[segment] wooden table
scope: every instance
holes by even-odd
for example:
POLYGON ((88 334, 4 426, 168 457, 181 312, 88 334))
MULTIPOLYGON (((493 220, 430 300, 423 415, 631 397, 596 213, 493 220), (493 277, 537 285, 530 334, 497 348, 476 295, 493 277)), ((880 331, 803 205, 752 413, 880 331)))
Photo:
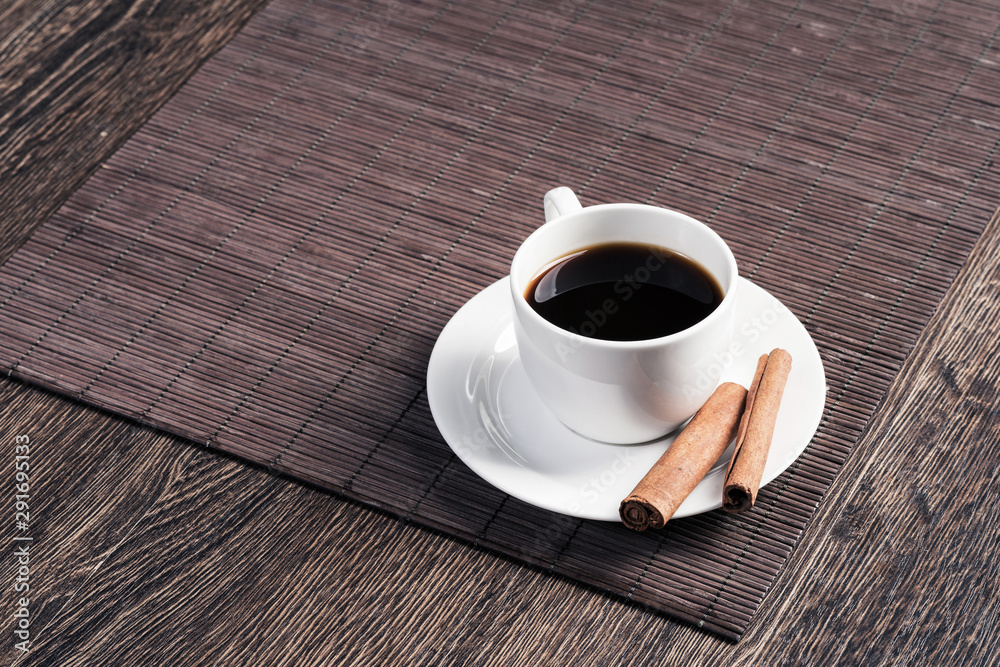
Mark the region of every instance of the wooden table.
MULTIPOLYGON (((19 652, 12 633, 17 563, 10 546, 4 560, 5 662, 21 665, 524 664, 954 665, 991 663, 999 648, 996 599, 1000 570, 1000 522, 994 507, 1000 488, 997 411, 1000 407, 1000 319, 992 305, 1000 283, 1000 218, 994 217, 743 638, 737 645, 617 600, 160 433, 12 380, 0 380, 0 418, 10 499, 16 443, 30 439, 32 473, 31 652, 19 652)), ((264 3, 260 0, 143 2, 124 0, 9 0, 0 10, 0 204, 0 260, 6 260, 35 229, 264 3)), ((5 525, 8 545, 13 545, 14 527, 5 525)))

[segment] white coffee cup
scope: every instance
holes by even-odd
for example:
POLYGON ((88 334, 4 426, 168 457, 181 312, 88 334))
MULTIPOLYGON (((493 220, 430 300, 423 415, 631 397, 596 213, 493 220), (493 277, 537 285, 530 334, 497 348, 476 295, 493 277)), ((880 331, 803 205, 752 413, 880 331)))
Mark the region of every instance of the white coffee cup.
POLYGON ((719 360, 724 358, 732 339, 738 268, 731 250, 718 234, 699 221, 681 213, 648 205, 625 203, 582 206, 569 188, 559 187, 544 196, 545 223, 525 240, 512 259, 510 282, 514 304, 514 327, 520 358, 530 382, 545 405, 567 427, 593 440, 620 444, 646 442, 670 433, 695 413, 717 387, 719 360), (555 261, 577 251, 601 243, 632 242, 664 247, 695 261, 715 278, 725 294, 719 306, 704 319, 677 333, 649 340, 613 341, 583 336, 548 322, 528 304, 525 293, 533 279, 555 261))

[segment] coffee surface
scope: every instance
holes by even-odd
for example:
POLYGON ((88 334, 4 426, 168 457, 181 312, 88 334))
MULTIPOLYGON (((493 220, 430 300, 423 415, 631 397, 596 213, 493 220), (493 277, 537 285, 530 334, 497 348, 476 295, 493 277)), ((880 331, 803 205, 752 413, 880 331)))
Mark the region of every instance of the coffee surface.
POLYGON ((532 280, 525 293, 528 304, 545 319, 562 328, 587 337, 615 341, 630 341, 652 339, 683 331, 705 318, 720 304, 724 295, 716 279, 705 269, 691 259, 663 247, 634 243, 609 243, 588 247, 570 254, 553 263, 532 280))

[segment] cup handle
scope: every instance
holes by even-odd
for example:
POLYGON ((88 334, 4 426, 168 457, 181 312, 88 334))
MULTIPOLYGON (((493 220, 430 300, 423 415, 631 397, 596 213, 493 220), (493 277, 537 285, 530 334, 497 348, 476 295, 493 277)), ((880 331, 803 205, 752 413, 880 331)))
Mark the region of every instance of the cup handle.
POLYGON ((569 213, 583 208, 573 191, 568 187, 558 187, 547 192, 544 196, 544 207, 545 221, 550 222, 569 213))

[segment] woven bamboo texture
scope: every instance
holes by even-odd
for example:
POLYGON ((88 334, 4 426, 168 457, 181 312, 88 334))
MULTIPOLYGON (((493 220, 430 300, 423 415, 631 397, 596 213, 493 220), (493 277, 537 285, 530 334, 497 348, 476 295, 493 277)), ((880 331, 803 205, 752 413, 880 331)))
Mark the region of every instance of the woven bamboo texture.
POLYGON ((997 204, 997 13, 987 2, 858 2, 708 0, 700 3, 486 2, 475 4, 274 0, 192 78, 0 270, 0 357, 8 373, 294 477, 735 639, 744 629, 997 204), (732 245, 742 274, 778 296, 803 321, 821 350, 830 386, 822 425, 802 458, 760 493, 755 511, 738 517, 715 512, 672 522, 663 531, 633 534, 618 525, 576 520, 531 507, 485 484, 457 459, 439 435, 426 404, 425 375, 429 353, 444 323, 469 298, 504 274, 519 242, 539 224, 541 195, 556 184, 573 186, 584 202, 639 201, 677 208, 706 221, 732 245))

